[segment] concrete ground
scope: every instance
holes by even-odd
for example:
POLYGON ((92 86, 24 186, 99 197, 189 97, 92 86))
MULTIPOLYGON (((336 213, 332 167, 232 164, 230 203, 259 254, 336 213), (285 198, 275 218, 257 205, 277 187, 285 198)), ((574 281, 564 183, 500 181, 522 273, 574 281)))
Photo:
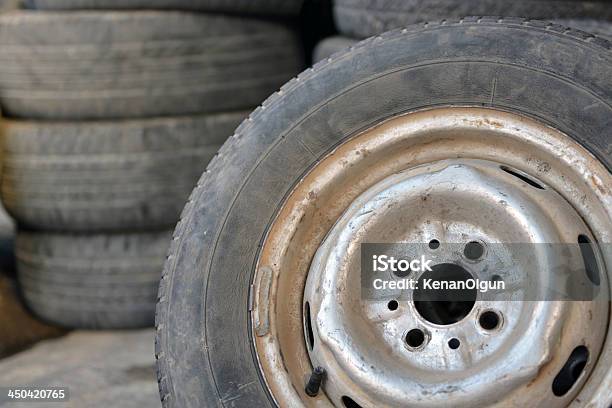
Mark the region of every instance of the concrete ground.
POLYGON ((0 387, 14 386, 67 387, 70 395, 69 401, 58 403, 38 403, 33 405, 29 402, 13 403, 0 403, 1 408, 61 407, 72 408, 157 408, 161 406, 157 386, 154 359, 154 329, 145 329, 134 331, 76 331, 60 338, 40 342, 30 349, 0 360, 0 387))

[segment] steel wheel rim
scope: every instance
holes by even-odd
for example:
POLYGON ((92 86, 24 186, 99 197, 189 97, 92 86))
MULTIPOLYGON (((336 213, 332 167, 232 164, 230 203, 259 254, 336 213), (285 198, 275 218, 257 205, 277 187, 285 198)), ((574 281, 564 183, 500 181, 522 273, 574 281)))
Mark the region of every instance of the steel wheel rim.
MULTIPOLYGON (((303 324, 303 297, 311 262, 327 235, 357 197, 392 174, 445 160, 485 160, 530 174, 563 197, 586 222, 596 241, 610 243, 612 209, 609 187, 610 172, 583 148, 562 133, 524 117, 491 109, 455 107, 415 112, 391 119, 353 137, 325 157, 305 176, 288 197, 271 226, 263 243, 253 281, 251 313, 255 351, 266 383, 277 404, 281 406, 342 406, 340 396, 353 395, 364 407, 373 405, 359 389, 334 390, 333 380, 327 382, 326 391, 315 398, 306 396, 303 391, 304 379, 312 369, 311 358, 317 364, 323 362, 306 347, 308 341, 303 324)), ((587 402, 591 396, 601 395, 612 380, 603 365, 610 360, 610 340, 609 335, 598 364, 593 359, 588 368, 591 372, 588 381, 582 381, 580 399, 587 402)), ((377 405, 397 406, 397 401, 377 401, 377 405)), ((434 400, 426 400, 421 406, 437 406, 434 400)), ((607 265, 612 262, 610 253, 603 253, 607 265)), ((608 297, 609 283, 607 279, 602 284, 608 297)), ((609 320, 609 307, 606 303, 605 322, 609 320)), ((332 370, 334 378, 342 377, 342 373, 332 370)), ((482 313, 486 310, 479 307, 474 313, 482 313)), ((570 396, 575 398, 579 387, 570 396)))

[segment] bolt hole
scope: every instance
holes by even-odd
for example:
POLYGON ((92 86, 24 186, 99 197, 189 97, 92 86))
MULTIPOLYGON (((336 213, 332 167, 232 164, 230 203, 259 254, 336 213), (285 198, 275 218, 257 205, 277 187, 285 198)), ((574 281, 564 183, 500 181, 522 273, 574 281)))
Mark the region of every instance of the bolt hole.
POLYGON ((419 329, 411 329, 406 335, 406 343, 411 347, 415 348, 419 347, 424 343, 425 339, 425 335, 423 331, 419 329))
POLYGON ((464 256, 468 259, 473 260, 477 260, 481 258, 483 256, 484 252, 484 247, 481 242, 476 241, 472 241, 468 243, 467 243, 464 249, 464 256))
POLYGON ((578 236, 578 241, 582 256, 585 267, 585 271, 588 278, 594 285, 599 286, 600 284, 599 269, 593 246, 589 238, 585 235, 582 234, 578 236))
POLYGON ((501 169, 506 172, 518 178, 524 182, 538 189, 544 190, 544 187, 542 185, 535 181, 525 174, 517 171, 506 166, 500 166, 501 169))
POLYGON ((499 282, 503 281, 502 277, 500 275, 496 274, 495 274, 493 275, 492 275, 490 280, 493 282, 499 282))
MULTIPOLYGON (((402 278, 407 277, 411 272, 409 265, 406 267, 400 263, 398 263, 396 268, 397 269, 392 272, 395 276, 402 278)), ((401 261, 402 263, 405 261, 401 261)))
POLYGON ((459 348, 460 344, 460 341, 456 338, 452 338, 448 341, 448 345, 452 350, 459 348))
POLYGON ((430 249, 434 250, 440 247, 440 242, 436 239, 434 239, 430 241, 428 246, 429 246, 430 249))
POLYGON ((589 353, 588 349, 584 346, 578 346, 573 350, 568 359, 553 381, 552 386, 552 390, 554 395, 559 397, 565 395, 574 385, 581 375, 588 361, 589 353))
POLYGON ((354 400, 347 396, 343 396, 341 400, 342 400, 343 405, 347 408, 362 408, 361 405, 360 405, 354 401, 354 400))
POLYGON ((388 302, 388 306, 387 304, 389 310, 393 311, 397 310, 399 305, 397 301, 396 300, 392 300, 388 302))
POLYGON ((486 330, 493 330, 497 328, 500 324, 500 320, 499 316, 496 312, 492 311, 485 311, 480 315, 479 319, 479 323, 482 328, 486 330))
POLYGON ((308 339, 308 344, 311 352, 314 346, 314 336, 312 328, 311 319, 310 307, 308 302, 306 302, 305 305, 305 326, 308 339))

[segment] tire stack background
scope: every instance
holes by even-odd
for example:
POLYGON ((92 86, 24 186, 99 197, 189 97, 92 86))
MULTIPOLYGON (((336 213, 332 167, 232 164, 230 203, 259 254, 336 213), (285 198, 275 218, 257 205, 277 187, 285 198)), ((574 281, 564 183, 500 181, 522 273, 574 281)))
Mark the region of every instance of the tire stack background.
POLYGON ((28 307, 46 321, 69 328, 124 328, 148 326, 153 323, 158 282, 172 230, 193 186, 218 148, 252 109, 303 68, 303 49, 295 29, 289 23, 301 9, 301 0, 220 1, 212 0, 32 0, 25 3, 29 10, 10 11, 0 14, 0 106, 5 117, 1 125, 2 156, 1 198, 17 225, 16 254, 19 284, 28 307))
POLYGON ((436 22, 448 19, 458 19, 469 16, 484 16, 523 17, 551 21, 556 24, 588 32, 612 40, 612 4, 607 0, 518 0, 514 1, 500 0, 334 0, 333 10, 335 22, 340 35, 327 38, 320 42, 314 50, 312 58, 314 63, 327 58, 333 54, 354 44, 360 40, 391 30, 414 24, 421 24, 429 21, 436 22))

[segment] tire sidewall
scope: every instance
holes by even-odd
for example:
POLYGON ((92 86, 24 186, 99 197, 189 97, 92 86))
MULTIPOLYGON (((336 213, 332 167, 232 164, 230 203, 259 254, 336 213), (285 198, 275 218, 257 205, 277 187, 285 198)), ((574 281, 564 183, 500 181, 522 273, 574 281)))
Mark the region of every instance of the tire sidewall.
POLYGON ((610 143, 612 88, 610 43, 595 43, 551 31, 548 26, 523 22, 500 22, 493 20, 474 23, 468 21, 392 32, 360 43, 351 50, 305 72, 264 103, 224 146, 199 183, 179 223, 160 290, 158 309, 158 345, 163 356, 158 362, 161 380, 160 387, 166 406, 274 406, 262 380, 252 347, 248 308, 249 287, 261 243, 284 198, 307 171, 337 145, 363 130, 402 113, 442 106, 468 106, 491 107, 532 117, 571 136, 595 155, 610 169, 612 161, 610 143))

